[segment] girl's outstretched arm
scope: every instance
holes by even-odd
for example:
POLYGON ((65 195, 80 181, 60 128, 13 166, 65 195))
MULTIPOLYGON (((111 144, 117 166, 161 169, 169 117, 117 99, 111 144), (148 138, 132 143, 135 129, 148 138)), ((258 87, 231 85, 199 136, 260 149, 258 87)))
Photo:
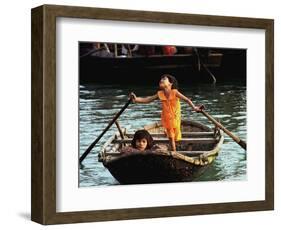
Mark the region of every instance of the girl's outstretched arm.
POLYGON ((137 97, 134 93, 130 93, 130 98, 132 98, 133 102, 136 103, 149 103, 153 101, 158 98, 158 95, 156 94, 151 96, 145 97, 137 97))
POLYGON ((176 95, 177 97, 185 101, 191 106, 194 111, 199 112, 201 111, 200 107, 195 106, 191 100, 182 94, 177 90, 176 95))

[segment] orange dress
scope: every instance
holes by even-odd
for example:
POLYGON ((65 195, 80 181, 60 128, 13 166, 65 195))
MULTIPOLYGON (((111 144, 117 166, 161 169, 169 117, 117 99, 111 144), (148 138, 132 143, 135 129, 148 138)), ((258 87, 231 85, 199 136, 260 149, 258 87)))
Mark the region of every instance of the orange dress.
POLYGON ((170 92, 169 98, 166 97, 163 90, 158 91, 157 94, 162 103, 162 107, 161 120, 162 124, 166 131, 167 136, 170 138, 174 138, 176 142, 181 140, 181 110, 180 101, 178 97, 176 95, 177 90, 176 89, 172 89, 171 94, 170 92))

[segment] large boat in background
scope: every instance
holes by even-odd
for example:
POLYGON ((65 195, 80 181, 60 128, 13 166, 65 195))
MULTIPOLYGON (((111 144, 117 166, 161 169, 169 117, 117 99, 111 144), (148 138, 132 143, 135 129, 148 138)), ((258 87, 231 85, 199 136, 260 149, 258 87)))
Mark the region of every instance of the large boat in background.
POLYGON ((167 73, 175 75, 179 82, 208 82, 212 83, 219 82, 223 82, 235 79, 246 80, 246 49, 240 49, 203 48, 191 47, 159 46, 126 45, 118 44, 100 44, 97 47, 97 43, 80 43, 79 50, 80 57, 79 60, 79 74, 80 84, 89 83, 138 83, 150 81, 151 82, 158 82, 161 75, 167 73))

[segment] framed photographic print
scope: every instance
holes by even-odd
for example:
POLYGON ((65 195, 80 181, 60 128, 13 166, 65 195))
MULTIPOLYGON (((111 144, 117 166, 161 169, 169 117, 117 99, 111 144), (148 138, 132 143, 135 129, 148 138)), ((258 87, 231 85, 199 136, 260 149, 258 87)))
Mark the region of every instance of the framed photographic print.
POLYGON ((44 224, 54 224, 207 214, 267 210, 273 210, 274 206, 274 56, 274 20, 265 19, 123 10, 51 5, 45 5, 32 9, 32 190, 31 220, 44 224))

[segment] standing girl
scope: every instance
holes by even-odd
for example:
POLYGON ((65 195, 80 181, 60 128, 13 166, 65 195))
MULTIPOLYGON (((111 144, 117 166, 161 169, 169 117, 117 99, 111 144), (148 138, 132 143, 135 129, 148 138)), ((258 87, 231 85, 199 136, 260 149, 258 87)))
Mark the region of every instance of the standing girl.
POLYGON ((180 99, 184 100, 191 106, 194 111, 199 112, 201 111, 201 108, 194 105, 190 99, 181 94, 178 90, 177 80, 172 76, 168 74, 164 74, 161 78, 159 84, 160 90, 154 95, 146 97, 138 97, 133 93, 130 94, 130 96, 135 103, 149 103, 159 98, 162 103, 162 107, 161 120, 162 124, 165 129, 166 134, 169 138, 172 151, 176 151, 176 146, 175 142, 181 140, 181 114, 180 99))

